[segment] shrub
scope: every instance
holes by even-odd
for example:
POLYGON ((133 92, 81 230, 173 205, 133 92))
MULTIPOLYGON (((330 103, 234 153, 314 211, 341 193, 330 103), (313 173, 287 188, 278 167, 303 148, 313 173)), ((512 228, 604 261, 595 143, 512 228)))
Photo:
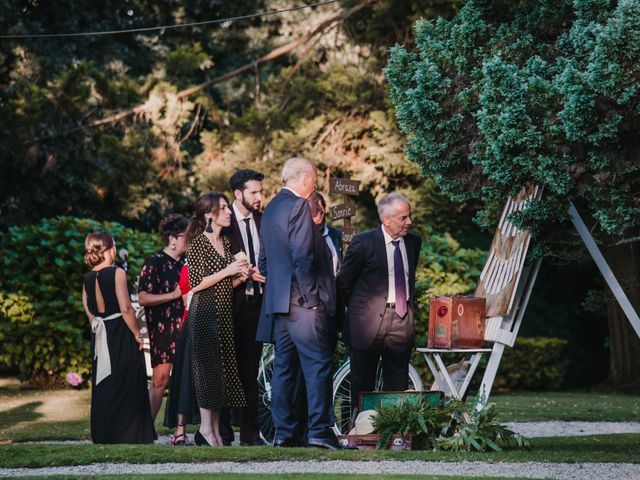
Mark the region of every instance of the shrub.
POLYGON ((69 217, 58 217, 43 220, 38 224, 12 228, 0 234, 0 249, 3 253, 0 262, 0 362, 18 371, 21 380, 30 381, 39 386, 55 386, 64 384, 63 377, 71 371, 86 375, 90 369, 90 327, 82 306, 81 297, 83 277, 88 270, 83 260, 84 238, 88 233, 99 230, 109 231, 115 237, 117 249, 126 248, 129 252, 129 271, 134 275, 139 272, 146 257, 160 247, 159 239, 152 235, 125 228, 122 224, 69 217))
POLYGON ((506 348, 493 388, 505 387, 511 390, 558 390, 564 385, 567 368, 567 361, 564 352, 567 341, 562 339, 549 337, 518 337, 513 348, 506 348))

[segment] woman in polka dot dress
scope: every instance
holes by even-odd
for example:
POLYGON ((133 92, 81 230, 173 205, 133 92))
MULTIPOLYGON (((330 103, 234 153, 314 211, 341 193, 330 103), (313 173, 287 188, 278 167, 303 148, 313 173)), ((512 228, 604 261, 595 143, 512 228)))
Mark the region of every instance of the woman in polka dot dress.
POLYGON ((201 418, 200 428, 194 437, 197 445, 221 446, 223 442, 219 432, 219 412, 223 407, 245 407, 244 393, 239 379, 235 352, 232 313, 233 288, 246 280, 251 269, 247 259, 235 260, 230 251, 230 243, 228 237, 220 235, 221 229, 230 225, 231 211, 226 197, 220 193, 209 192, 201 196, 196 203, 196 210, 188 231, 188 236, 191 240, 187 254, 189 269, 189 284, 197 296, 197 310, 194 317, 193 328, 192 358, 197 400, 201 418))

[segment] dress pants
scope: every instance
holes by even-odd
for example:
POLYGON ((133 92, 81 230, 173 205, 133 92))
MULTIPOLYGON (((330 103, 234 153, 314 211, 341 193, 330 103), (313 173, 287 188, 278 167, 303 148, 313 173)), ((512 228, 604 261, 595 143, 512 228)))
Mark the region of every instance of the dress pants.
POLYGON ((298 435, 301 430, 300 417, 296 411, 296 384, 298 380, 298 369, 302 370, 307 400, 308 437, 313 438, 329 438, 332 434, 329 412, 331 401, 332 365, 332 341, 330 324, 321 304, 316 310, 303 308, 297 305, 291 305, 289 315, 277 315, 274 320, 275 360, 272 381, 272 415, 276 431, 276 439, 280 441, 300 441, 298 435))
POLYGON ((239 412, 240 442, 255 442, 260 440, 257 409, 258 405, 258 374, 263 345, 255 340, 256 336, 257 323, 263 295, 246 296, 244 303, 240 311, 234 319, 236 325, 234 330, 235 350, 237 360, 238 374, 245 394, 246 406, 239 409, 224 408, 221 414, 220 433, 225 442, 234 442, 234 433, 231 425, 237 417, 239 412))
POLYGON ((415 338, 411 312, 403 318, 398 316, 393 308, 386 308, 378 334, 369 348, 362 350, 351 348, 350 354, 351 376, 351 399, 352 411, 359 406, 359 397, 361 392, 375 390, 375 383, 377 366, 382 355, 383 383, 383 389, 387 391, 399 391, 406 390, 408 386, 408 369, 415 338))

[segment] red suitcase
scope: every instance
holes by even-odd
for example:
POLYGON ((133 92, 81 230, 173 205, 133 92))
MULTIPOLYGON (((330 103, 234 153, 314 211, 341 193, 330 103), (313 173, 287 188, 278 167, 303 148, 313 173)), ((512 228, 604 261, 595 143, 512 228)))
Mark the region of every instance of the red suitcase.
POLYGON ((430 299, 430 306, 428 347, 448 349, 453 348, 478 348, 483 346, 484 340, 486 302, 485 298, 472 298, 460 296, 440 297, 430 299))

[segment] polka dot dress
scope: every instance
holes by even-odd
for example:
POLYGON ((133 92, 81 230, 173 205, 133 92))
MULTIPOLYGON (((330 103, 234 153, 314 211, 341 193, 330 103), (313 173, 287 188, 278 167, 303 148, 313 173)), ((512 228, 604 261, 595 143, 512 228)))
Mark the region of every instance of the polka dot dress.
MULTIPOLYGON (((245 406, 245 398, 239 378, 234 343, 234 335, 232 315, 233 290, 231 278, 227 277, 209 288, 198 293, 197 309, 193 324, 193 341, 192 354, 197 402, 199 407, 209 409, 221 409, 229 406, 240 407, 245 406)), ((213 274, 223 269, 235 259, 231 256, 230 240, 225 236, 221 237, 224 246, 225 256, 221 256, 203 233, 193 239, 188 251, 189 281, 191 288, 200 283, 203 277, 213 274)))

